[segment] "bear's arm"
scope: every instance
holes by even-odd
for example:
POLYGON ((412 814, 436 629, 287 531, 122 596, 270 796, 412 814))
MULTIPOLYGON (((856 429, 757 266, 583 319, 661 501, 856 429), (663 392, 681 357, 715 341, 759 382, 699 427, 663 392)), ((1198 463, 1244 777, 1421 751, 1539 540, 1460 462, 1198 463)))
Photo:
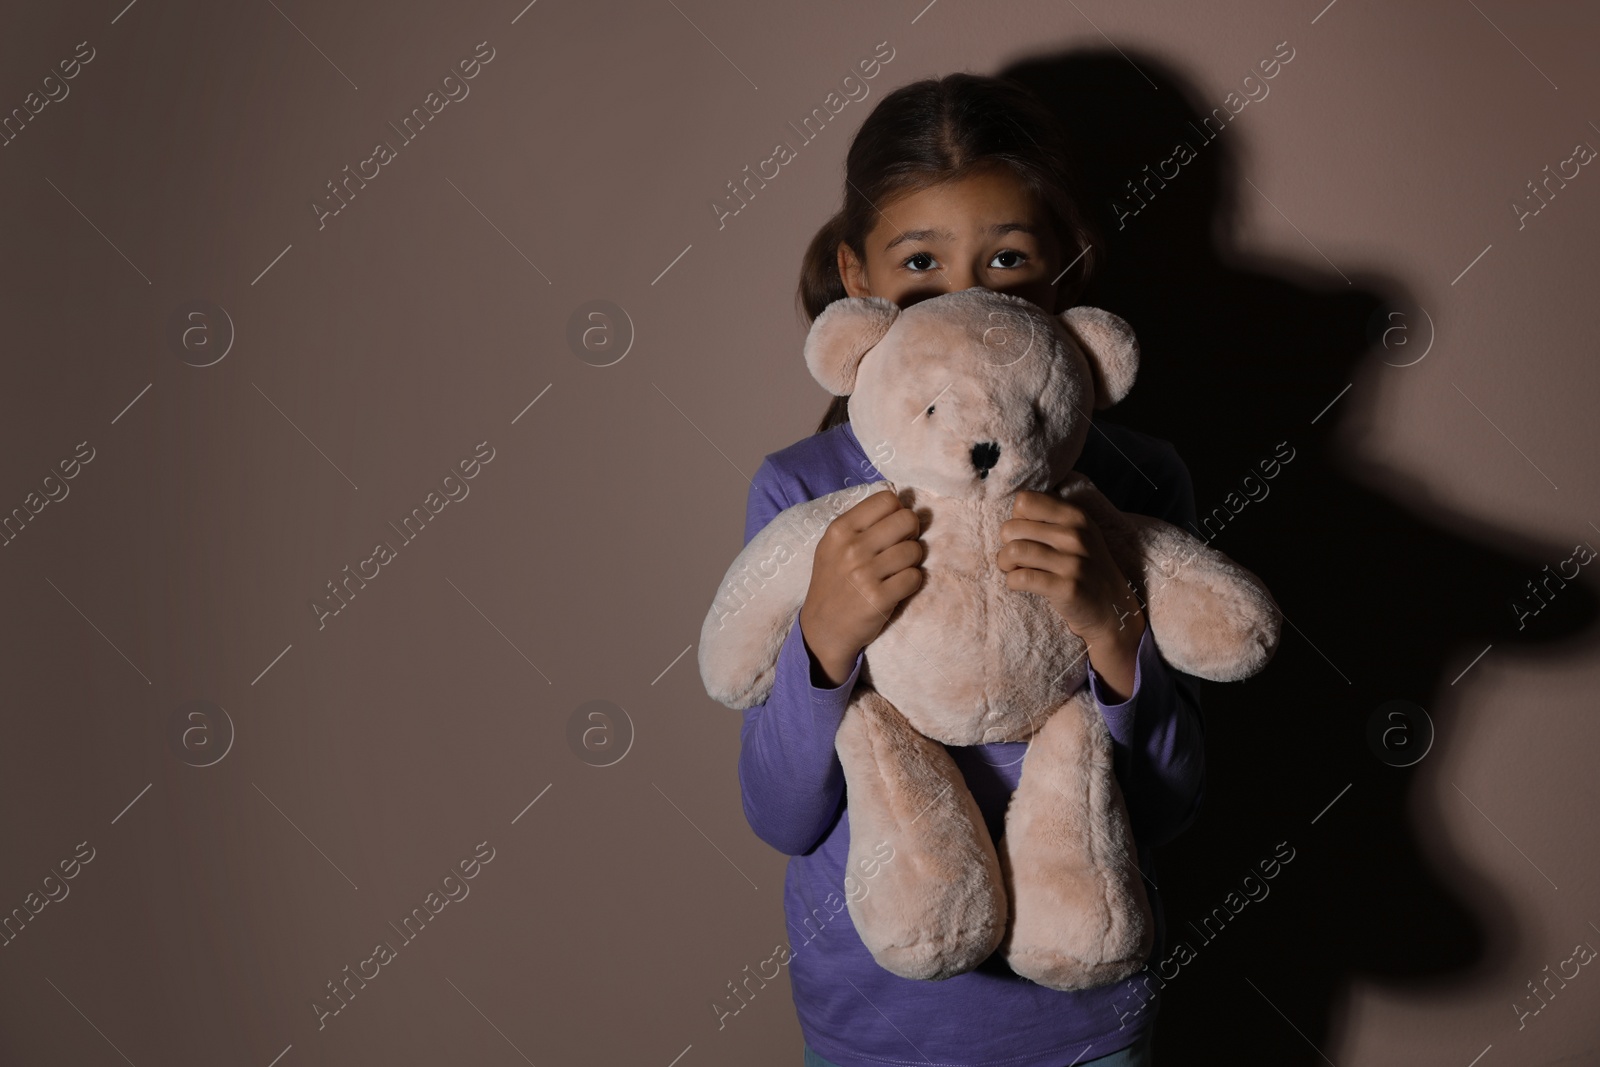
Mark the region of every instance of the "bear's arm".
POLYGON ((782 510, 751 539, 730 566, 703 624, 699 648, 701 676, 709 695, 730 708, 741 709, 764 703, 772 690, 777 659, 809 588, 815 545, 834 518, 889 483, 879 481, 845 488, 782 510))
POLYGON ((1174 524, 1147 516, 1127 515, 1125 519, 1133 529, 1142 555, 1143 588, 1148 609, 1147 620, 1163 656, 1178 670, 1209 680, 1223 682, 1243 680, 1260 672, 1272 657, 1278 644, 1281 614, 1263 582, 1251 572, 1174 524))
POLYGON ((1085 510, 1101 531, 1119 568, 1135 585, 1145 602, 1147 624, 1163 658, 1175 669, 1197 677, 1220 682, 1243 680, 1261 671, 1276 650, 1281 616, 1264 583, 1248 570, 1179 527, 1165 520, 1116 509, 1086 476, 1080 474, 1062 486, 1061 497, 1085 510))

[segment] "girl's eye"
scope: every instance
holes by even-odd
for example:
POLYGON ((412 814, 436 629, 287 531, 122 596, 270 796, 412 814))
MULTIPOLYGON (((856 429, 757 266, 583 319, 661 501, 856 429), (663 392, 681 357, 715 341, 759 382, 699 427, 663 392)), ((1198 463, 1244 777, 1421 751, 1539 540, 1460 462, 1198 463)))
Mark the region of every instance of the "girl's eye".
MULTIPOLYGON (((993 268, 1004 269, 1014 269, 1027 262, 1029 256, 1012 248, 996 253, 989 265, 993 268), (1010 262, 999 262, 1003 257, 1009 257, 1010 262)), ((903 261, 902 266, 910 269, 914 272, 926 272, 936 268, 930 253, 918 252, 903 261)))

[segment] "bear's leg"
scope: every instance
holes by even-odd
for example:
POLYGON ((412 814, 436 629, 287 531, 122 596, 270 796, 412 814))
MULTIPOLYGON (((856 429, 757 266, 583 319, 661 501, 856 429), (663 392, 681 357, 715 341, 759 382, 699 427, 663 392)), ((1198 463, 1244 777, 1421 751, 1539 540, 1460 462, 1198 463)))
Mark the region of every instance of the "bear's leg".
POLYGON ((1010 801, 998 854, 1007 887, 1011 923, 1000 950, 1014 972, 1054 990, 1080 990, 1121 980, 1141 968, 1153 947, 1154 928, 1124 804, 1113 770, 1111 737, 1086 686, 1054 713, 1029 743, 1018 788, 1010 801))
POLYGON ((845 774, 850 835, 847 872, 858 890, 847 894, 848 907, 858 934, 879 965, 903 978, 938 980, 970 971, 993 953, 1005 932, 1006 903, 994 844, 962 774, 942 745, 918 733, 895 707, 874 690, 858 689, 840 725, 835 745, 845 774))

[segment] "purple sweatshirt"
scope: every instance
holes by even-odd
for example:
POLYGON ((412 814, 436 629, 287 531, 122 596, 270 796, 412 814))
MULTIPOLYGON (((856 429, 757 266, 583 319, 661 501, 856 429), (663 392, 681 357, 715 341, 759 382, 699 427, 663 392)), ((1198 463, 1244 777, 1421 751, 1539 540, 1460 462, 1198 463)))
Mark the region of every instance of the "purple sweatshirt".
MULTIPOLYGON (((1158 993, 1145 971, 1120 983, 1075 993, 1052 990, 1010 972, 998 951, 975 970, 941 981, 906 980, 878 966, 862 942, 846 909, 845 871, 850 831, 843 772, 834 741, 862 662, 839 687, 829 688, 805 646, 797 616, 777 660, 774 687, 767 702, 743 711, 739 773, 745 817, 759 837, 790 857, 784 882, 790 976, 801 1031, 811 1048, 842 1067, 879 1067, 886 1064, 961 1067, 1058 1067, 1111 1054, 1137 1041, 1158 1012, 1158 993)), ((1125 799, 1157 930, 1152 959, 1162 958, 1166 926, 1149 850, 1174 838, 1192 821, 1202 800, 1204 780, 1203 727, 1196 679, 1164 663, 1146 627, 1138 649, 1133 693, 1122 703, 1106 704, 1104 684, 1090 665, 1088 682, 1113 739, 1114 770, 1125 799)), ((1114 424, 1095 422, 1077 467, 1121 510, 1164 519, 1192 532, 1196 516, 1192 481, 1171 443, 1114 424)), ((746 543, 786 507, 847 487, 880 479, 847 422, 767 456, 751 484, 745 530, 746 543)), ((1026 741, 947 748, 960 768, 994 838, 1003 834, 1005 808, 1020 778, 1026 741)))

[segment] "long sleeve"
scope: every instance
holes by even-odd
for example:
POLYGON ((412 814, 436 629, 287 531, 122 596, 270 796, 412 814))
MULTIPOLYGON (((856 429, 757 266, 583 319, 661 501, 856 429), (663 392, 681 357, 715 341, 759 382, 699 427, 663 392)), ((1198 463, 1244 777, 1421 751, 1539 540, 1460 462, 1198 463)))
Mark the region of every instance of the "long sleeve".
MULTIPOLYGON (((864 659, 859 653, 852 671, 839 687, 825 688, 814 685, 811 656, 805 645, 797 617, 778 655, 772 692, 766 702, 744 710, 738 770, 745 816, 756 835, 786 855, 802 855, 821 841, 837 815, 846 786, 835 746, 836 735, 864 659)), ((780 496, 765 464, 752 483, 746 520, 746 543, 788 504, 780 496)))
MULTIPOLYGON (((1203 800, 1205 780, 1204 729, 1199 696, 1199 680, 1169 666, 1161 656, 1147 624, 1137 652, 1134 687, 1127 700, 1114 704, 1105 703, 1105 685, 1090 664, 1089 686, 1113 739, 1113 764, 1126 801, 1133 837, 1143 845, 1156 846, 1174 839, 1193 821, 1203 800)), ((1195 521, 1192 481, 1183 461, 1169 448, 1171 473, 1164 488, 1167 499, 1156 504, 1157 516, 1188 531, 1195 521)))
POLYGON ((1147 626, 1140 642, 1136 660, 1134 690, 1125 702, 1106 704, 1103 682, 1090 666, 1090 687, 1113 740, 1113 764, 1127 805, 1131 827, 1136 841, 1149 846, 1164 844, 1179 835, 1195 818, 1204 793, 1204 734, 1198 694, 1198 680, 1165 664, 1147 626))

